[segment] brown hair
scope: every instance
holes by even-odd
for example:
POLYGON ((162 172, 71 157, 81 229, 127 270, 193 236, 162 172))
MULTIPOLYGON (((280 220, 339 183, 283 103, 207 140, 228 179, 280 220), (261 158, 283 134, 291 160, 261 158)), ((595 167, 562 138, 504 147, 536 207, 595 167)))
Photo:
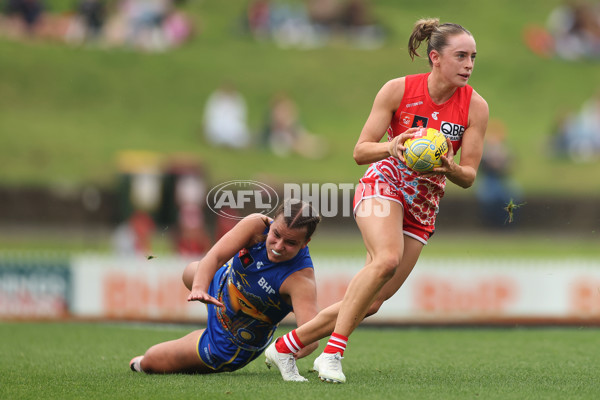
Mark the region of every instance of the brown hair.
MULTIPOLYGON (((306 227, 306 233, 305 240, 309 240, 315 231, 317 226, 321 220, 321 218, 317 211, 308 203, 297 199, 288 199, 277 208, 273 216, 273 220, 282 215, 284 222, 288 228, 299 229, 306 227)), ((266 234, 261 234, 253 237, 246 247, 250 247, 255 244, 266 240, 267 236, 266 234)), ((268 229, 270 225, 269 219, 263 216, 263 222, 268 229)))
POLYGON ((273 217, 274 219, 281 215, 282 215, 285 223, 288 228, 295 229, 300 229, 306 226, 306 240, 310 239, 315 231, 317 226, 321 220, 319 213, 308 203, 304 201, 296 199, 287 199, 277 209, 273 217))
POLYGON ((423 41, 427 39, 427 53, 430 66, 434 65, 428 55, 433 49, 440 53, 447 46, 449 37, 463 33, 473 36, 467 29, 458 24, 448 23, 440 24, 439 19, 435 18, 419 19, 415 24, 408 43, 408 49, 411 59, 414 60, 415 56, 420 57, 417 50, 423 41))

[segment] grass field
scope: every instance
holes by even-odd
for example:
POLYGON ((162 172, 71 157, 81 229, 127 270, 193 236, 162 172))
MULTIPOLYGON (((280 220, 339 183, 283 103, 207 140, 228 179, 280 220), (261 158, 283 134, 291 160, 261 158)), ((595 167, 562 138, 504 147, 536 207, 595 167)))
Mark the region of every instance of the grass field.
MULTIPOLYGON (((388 31, 389 39, 382 48, 365 52, 340 43, 312 50, 281 49, 271 42, 260 43, 234 33, 247 0, 224 1, 188 1, 186 7, 200 28, 194 41, 179 49, 162 54, 147 54, 116 49, 105 51, 95 48, 73 48, 62 44, 31 41, 24 43, 0 39, 3 60, 0 64, 0 183, 11 185, 114 185, 117 152, 126 149, 143 149, 169 154, 187 151, 207 163, 214 184, 231 179, 263 179, 276 182, 355 182, 365 169, 354 164, 351 153, 377 90, 390 78, 428 70, 425 59, 411 63, 405 45, 415 19, 426 16, 438 16, 444 21, 461 22, 473 32, 478 44, 477 66, 470 83, 489 101, 491 117, 507 122, 510 144, 516 154, 515 177, 526 193, 598 195, 598 185, 589 185, 589 179, 600 174, 600 161, 583 165, 553 158, 546 149, 547 137, 560 110, 576 109, 597 90, 600 72, 597 62, 572 62, 536 57, 522 42, 523 28, 530 23, 542 24, 560 0, 481 2, 476 0, 411 2, 375 1, 374 13, 388 31), (235 82, 248 101, 251 128, 260 129, 270 97, 282 89, 296 98, 306 127, 328 139, 332 150, 327 158, 309 163, 298 157, 281 159, 261 149, 239 153, 207 147, 201 138, 201 112, 208 94, 226 79, 235 82)), ((72 1, 58 0, 52 4, 58 11, 70 8, 72 1)))
MULTIPOLYGON (((187 398, 222 399, 386 399, 596 399, 600 390, 600 362, 597 356, 598 330, 590 328, 504 329, 471 328, 451 329, 387 328, 361 327, 353 335, 343 365, 348 381, 347 385, 329 385, 320 382, 314 373, 308 373, 316 354, 299 361, 299 371, 309 379, 309 383, 290 383, 281 381, 279 373, 266 368, 261 357, 242 370, 231 373, 202 376, 177 375, 153 376, 130 372, 128 361, 155 343, 180 337, 194 328, 189 326, 144 325, 93 323, 5 323, 0 323, 0 399, 182 399, 187 398)), ((290 328, 282 327, 279 333, 284 333, 290 328)))
MULTIPOLYGON (((442 231, 435 234, 423 251, 423 257, 448 258, 481 258, 560 259, 581 258, 600 259, 600 246, 598 246, 598 232, 584 235, 561 235, 544 232, 535 233, 529 232, 515 232, 504 234, 489 232, 477 232, 458 234, 454 232, 442 231)), ((105 254, 115 251, 109 233, 97 234, 89 232, 63 233, 33 232, 18 233, 0 230, 0 251, 11 253, 34 254, 43 254, 47 252, 69 255, 90 252, 105 254)), ((309 245, 312 256, 362 256, 366 254, 362 239, 357 227, 343 231, 326 230, 318 231, 309 245)), ((160 257, 173 255, 173 246, 170 238, 158 235, 153 242, 153 255, 160 257)))

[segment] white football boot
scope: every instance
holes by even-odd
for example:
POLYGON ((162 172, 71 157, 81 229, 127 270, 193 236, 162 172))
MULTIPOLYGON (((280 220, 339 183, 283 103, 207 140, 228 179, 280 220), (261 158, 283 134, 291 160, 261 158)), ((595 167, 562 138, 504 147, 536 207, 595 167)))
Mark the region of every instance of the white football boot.
POLYGON ((313 366, 313 370, 317 372, 320 380, 324 382, 333 383, 346 383, 346 378, 342 371, 341 360, 344 358, 338 353, 333 354, 323 353, 315 359, 313 366))
POLYGON ((143 356, 136 356, 138 357, 134 357, 130 362, 130 369, 135 372, 143 372, 141 368, 141 361, 143 358, 143 356))
POLYGON ((299 374, 293 354, 289 353, 279 353, 275 347, 275 340, 265 351, 265 362, 268 368, 270 368, 274 365, 280 372, 284 381, 306 382, 308 380, 299 374))

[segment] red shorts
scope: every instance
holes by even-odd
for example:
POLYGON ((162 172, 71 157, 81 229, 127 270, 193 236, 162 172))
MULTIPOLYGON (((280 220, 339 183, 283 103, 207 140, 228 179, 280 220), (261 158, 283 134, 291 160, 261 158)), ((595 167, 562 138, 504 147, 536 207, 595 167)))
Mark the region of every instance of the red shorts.
POLYGON ((423 225, 414 218, 407 209, 403 194, 397 189, 385 182, 377 180, 367 179, 362 179, 356 188, 353 204, 355 215, 358 204, 363 200, 377 197, 382 198, 399 203, 403 208, 403 220, 402 222, 404 234, 417 240, 426 245, 430 237, 434 234, 435 228, 433 225, 423 225))

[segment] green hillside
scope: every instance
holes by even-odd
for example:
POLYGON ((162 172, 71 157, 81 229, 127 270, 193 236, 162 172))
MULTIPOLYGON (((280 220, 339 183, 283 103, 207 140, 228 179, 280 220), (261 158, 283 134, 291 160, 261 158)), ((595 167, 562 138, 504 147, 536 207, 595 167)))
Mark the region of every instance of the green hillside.
MULTIPOLYGON (((119 49, 76 48, 57 43, 0 39, 0 185, 37 184, 113 184, 116 172, 116 153, 126 149, 154 150, 165 154, 184 152, 192 153, 207 164, 211 180, 216 183, 231 179, 253 179, 286 182, 355 182, 365 169, 352 161, 352 150, 377 91, 385 81, 397 76, 429 70, 425 60, 410 61, 405 46, 414 21, 427 15, 463 24, 476 36, 479 54, 471 84, 488 101, 492 118, 499 118, 508 125, 510 143, 518 159, 514 176, 528 194, 599 194, 600 162, 581 164, 555 159, 547 152, 546 141, 557 113, 563 108, 576 109, 600 87, 600 66, 592 62, 568 62, 537 57, 524 46, 521 36, 526 23, 544 23, 548 14, 560 1, 537 0, 477 1, 473 0, 413 2, 388 0, 373 1, 377 18, 384 24, 390 37, 383 48, 371 51, 359 50, 341 42, 314 50, 281 49, 271 42, 260 43, 235 33, 237 22, 247 2, 239 0, 219 1, 187 1, 186 10, 192 14, 200 30, 195 39, 184 47, 164 53, 151 54, 119 49), (331 150, 328 158, 309 162, 299 157, 279 158, 264 150, 235 151, 210 148, 203 141, 200 129, 203 106, 208 94, 226 79, 235 83, 248 101, 252 128, 259 130, 271 95, 283 89, 297 100, 305 126, 328 140, 331 150)), ((64 10, 71 1, 53 3, 64 10)))

